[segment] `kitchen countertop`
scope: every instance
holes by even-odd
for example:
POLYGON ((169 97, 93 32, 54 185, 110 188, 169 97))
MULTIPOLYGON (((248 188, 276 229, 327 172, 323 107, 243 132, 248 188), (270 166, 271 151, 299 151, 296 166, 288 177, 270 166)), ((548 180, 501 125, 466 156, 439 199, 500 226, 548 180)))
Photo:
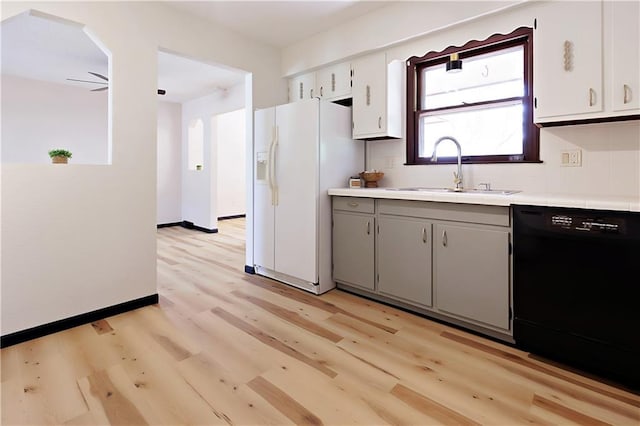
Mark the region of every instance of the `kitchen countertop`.
POLYGON ((479 193, 434 192, 424 191, 390 190, 386 188, 333 188, 328 190, 329 195, 357 197, 427 201, 507 206, 514 204, 595 209, 640 212, 640 198, 612 196, 590 196, 570 194, 546 194, 523 192, 507 195, 479 193))

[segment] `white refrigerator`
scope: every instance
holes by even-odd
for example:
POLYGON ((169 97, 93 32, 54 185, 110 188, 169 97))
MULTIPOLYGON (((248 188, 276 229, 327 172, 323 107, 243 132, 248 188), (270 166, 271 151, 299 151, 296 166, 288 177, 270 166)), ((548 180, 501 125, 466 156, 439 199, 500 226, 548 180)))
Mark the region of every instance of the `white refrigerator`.
POLYGON ((255 111, 254 160, 254 269, 256 273, 298 287, 316 294, 321 294, 335 287, 335 283, 332 279, 331 250, 331 200, 327 193, 328 188, 346 186, 349 177, 363 170, 364 162, 364 148, 362 142, 352 139, 351 108, 314 98, 255 111))

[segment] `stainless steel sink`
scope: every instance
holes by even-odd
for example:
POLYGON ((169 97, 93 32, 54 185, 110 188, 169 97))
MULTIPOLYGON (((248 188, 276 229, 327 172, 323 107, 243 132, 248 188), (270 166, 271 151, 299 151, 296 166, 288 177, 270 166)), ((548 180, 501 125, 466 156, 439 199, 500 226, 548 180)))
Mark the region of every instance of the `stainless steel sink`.
POLYGON ((491 195, 511 195, 522 191, 516 190, 488 189, 464 189, 458 190, 451 188, 439 188, 417 187, 402 187, 400 188, 386 188, 386 190, 393 191, 414 191, 427 192, 450 193, 480 194, 491 195))

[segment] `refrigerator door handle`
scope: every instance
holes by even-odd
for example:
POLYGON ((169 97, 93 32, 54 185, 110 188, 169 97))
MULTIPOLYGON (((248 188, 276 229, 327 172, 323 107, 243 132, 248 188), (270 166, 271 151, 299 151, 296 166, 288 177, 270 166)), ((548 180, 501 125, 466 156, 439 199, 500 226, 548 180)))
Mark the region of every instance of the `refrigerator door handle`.
POLYGON ((270 141, 269 147, 267 163, 268 163, 267 178, 271 195, 271 204, 274 205, 273 192, 274 191, 273 186, 273 179, 272 175, 273 173, 273 152, 275 141, 275 125, 272 129, 271 143, 270 141))
POLYGON ((272 205, 277 206, 278 204, 278 189, 276 177, 276 156, 277 152, 276 149, 278 144, 279 134, 279 129, 277 125, 273 127, 273 137, 270 149, 270 177, 269 177, 272 199, 272 205))

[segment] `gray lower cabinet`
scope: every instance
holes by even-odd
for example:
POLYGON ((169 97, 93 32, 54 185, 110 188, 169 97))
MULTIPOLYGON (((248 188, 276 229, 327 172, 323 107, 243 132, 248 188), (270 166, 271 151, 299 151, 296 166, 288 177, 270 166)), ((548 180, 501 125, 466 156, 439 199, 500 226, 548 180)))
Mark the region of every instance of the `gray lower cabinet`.
POLYGON ((333 221, 333 277, 336 281, 374 291, 375 255, 374 251, 375 227, 375 219, 373 215, 368 215, 337 211, 334 206, 333 221))
POLYGON ((380 293, 413 304, 423 305, 428 307, 432 306, 432 269, 431 265, 432 235, 432 223, 424 220, 380 215, 378 220, 377 251, 377 278, 378 284, 377 288, 380 293))
POLYGON ((434 279, 436 288, 437 306, 439 310, 502 329, 509 329, 509 297, 510 293, 509 242, 510 236, 508 230, 484 229, 468 225, 435 224, 434 279))
POLYGON ((460 325, 505 340, 512 341, 510 310, 511 302, 511 258, 510 251, 511 227, 509 207, 439 202, 360 198, 333 196, 333 247, 334 279, 340 287, 377 299, 460 325))

